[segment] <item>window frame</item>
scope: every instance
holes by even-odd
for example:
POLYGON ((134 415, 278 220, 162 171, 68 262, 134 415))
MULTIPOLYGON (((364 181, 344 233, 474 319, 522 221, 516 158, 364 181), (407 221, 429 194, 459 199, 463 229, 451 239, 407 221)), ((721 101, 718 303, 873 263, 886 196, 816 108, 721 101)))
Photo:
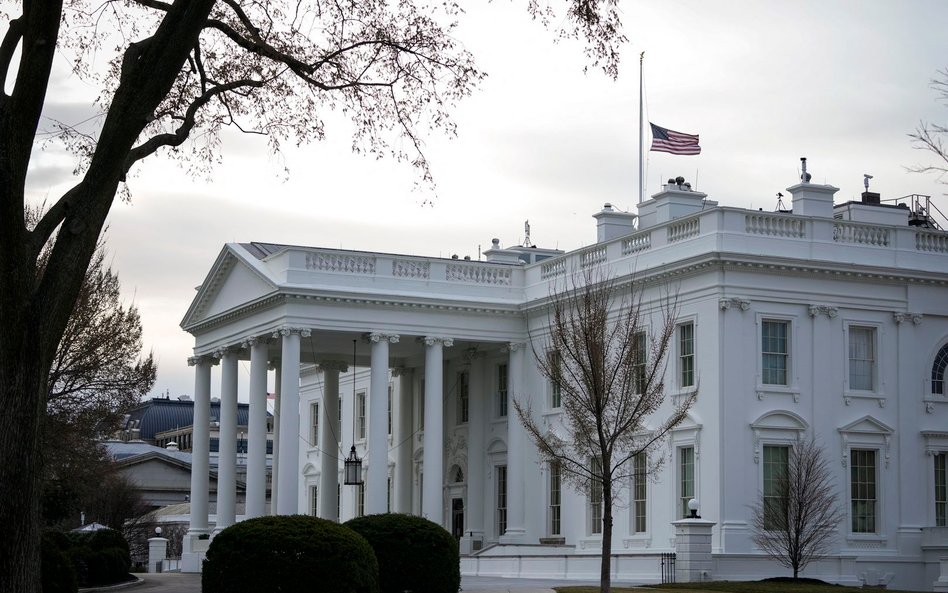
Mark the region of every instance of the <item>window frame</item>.
POLYGON ((550 536, 562 536, 562 467, 559 461, 548 462, 548 514, 547 531, 550 536))
POLYGON ((355 441, 363 441, 366 439, 367 429, 367 394, 365 389, 356 393, 354 408, 355 422, 355 441))
POLYGON ((509 366, 507 362, 501 362, 496 365, 495 377, 497 382, 496 401, 496 413, 498 418, 507 418, 509 410, 508 408, 509 404, 508 398, 509 384, 509 366))
MULTIPOLYGON (((847 473, 848 495, 848 533, 855 536, 878 536, 881 532, 881 503, 880 496, 881 492, 880 483, 881 474, 880 467, 880 452, 878 448, 867 446, 854 446, 849 449, 849 469, 847 473), (862 457, 862 454, 872 454, 872 466, 871 499, 867 491, 866 497, 857 499, 855 495, 857 486, 855 473, 861 468, 868 468, 868 465, 862 464, 857 467, 857 457, 862 457), (856 529, 857 518, 855 509, 857 501, 866 502, 871 501, 872 505, 871 512, 871 529, 856 529)), ((865 479, 857 483, 869 483, 865 479)))
POLYGON ((641 452, 633 456, 632 460, 633 468, 632 483, 630 487, 630 534, 637 535, 648 533, 648 458, 646 452, 641 452))
POLYGON ((310 484, 309 488, 310 508, 311 516, 318 517, 318 484, 310 484))
POLYGON ((948 368, 948 342, 940 346, 935 352, 932 362, 931 378, 928 383, 930 395, 945 396, 947 393, 945 383, 945 375, 948 368), (938 383, 937 390, 935 384, 938 383))
POLYGON ((697 325, 695 317, 685 317, 676 325, 675 332, 676 383, 680 391, 692 390, 696 387, 697 377, 697 358, 696 354, 697 348, 697 334, 696 327, 697 325), (684 353, 682 332, 685 327, 691 327, 690 349, 690 353, 684 353), (685 375, 685 360, 690 360, 690 377, 686 384, 685 375))
POLYGON ((310 444, 310 448, 317 448, 320 446, 319 435, 319 420, 320 404, 319 400, 315 400, 310 403, 310 435, 311 439, 310 444))
POLYGON ((847 395, 874 395, 882 393, 881 355, 882 329, 880 324, 863 321, 849 320, 844 323, 845 370, 844 375, 844 384, 847 395), (852 349, 853 329, 871 331, 872 354, 871 365, 871 386, 867 389, 854 387, 852 379, 853 366, 852 349))
POLYGON ((934 523, 936 527, 948 527, 948 452, 944 451, 934 451, 932 454, 934 475, 933 476, 934 483, 933 496, 934 523), (941 465, 939 469, 939 460, 941 465), (941 482, 939 484, 939 475, 941 482))
POLYGON ((509 477, 507 473, 508 465, 506 463, 494 465, 495 485, 495 517, 494 526, 496 530, 498 538, 506 534, 507 526, 507 481, 509 477))
POLYGON ((681 515, 675 520, 687 518, 690 514, 688 507, 688 503, 692 498, 696 498, 697 486, 697 458, 695 445, 693 443, 678 446, 676 452, 676 515, 681 515), (685 474, 684 470, 685 460, 685 451, 690 451, 691 480, 690 478, 691 494, 685 495, 685 474))
MULTIPOLYGON (((591 476, 587 493, 587 510, 588 524, 587 535, 594 536, 601 536, 603 527, 603 515, 604 491, 601 479, 599 482, 591 476)), ((598 471, 601 475, 602 471, 601 460, 596 457, 590 458, 590 471, 593 477, 598 471)))
POLYGON ((784 474, 789 470, 790 457, 792 453, 793 444, 785 443, 769 442, 763 444, 761 448, 761 500, 762 508, 765 512, 764 517, 764 529, 770 531, 778 528, 780 526, 767 525, 767 516, 766 511, 768 498, 778 499, 783 498, 782 504, 785 509, 788 502, 786 498, 772 495, 768 496, 767 489, 768 475, 767 477, 768 466, 771 462, 768 461, 768 449, 779 449, 785 451, 786 455, 782 461, 784 474))
POLYGON ((758 330, 758 352, 759 356, 758 363, 759 367, 758 381, 759 385, 765 388, 789 388, 793 383, 793 345, 795 341, 793 337, 794 320, 784 317, 769 315, 763 315, 759 317, 758 330), (784 347, 783 352, 765 350, 765 327, 769 324, 779 324, 785 326, 784 347), (784 378, 783 382, 768 380, 768 369, 763 360, 769 356, 783 356, 783 368, 784 378))
MULTIPOLYGON (((549 397, 547 400, 549 405, 549 409, 556 411, 560 410, 562 406, 562 387, 561 383, 554 380, 548 381, 549 397)), ((556 371, 562 364, 562 355, 557 349, 549 349, 546 354, 548 362, 552 370, 556 371)))

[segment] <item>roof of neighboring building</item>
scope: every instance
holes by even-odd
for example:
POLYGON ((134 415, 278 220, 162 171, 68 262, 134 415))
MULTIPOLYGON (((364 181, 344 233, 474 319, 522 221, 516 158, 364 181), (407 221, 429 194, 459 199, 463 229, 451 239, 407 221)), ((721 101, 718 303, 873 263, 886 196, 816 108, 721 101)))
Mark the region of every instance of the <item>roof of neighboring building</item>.
MULTIPOLYGON (((151 400, 144 402, 130 412, 125 428, 128 430, 134 428, 140 429, 139 438, 146 441, 154 440, 155 434, 193 425, 194 402, 189 399, 152 398, 151 400)), ((243 403, 238 403, 238 426, 247 426, 249 421, 249 404, 243 403)), ((218 421, 220 416, 220 401, 212 401, 210 407, 210 421, 218 421)))
POLYGON ((104 442, 104 444, 110 456, 116 461, 123 461, 139 456, 152 454, 166 457, 190 465, 191 461, 191 453, 176 451, 172 451, 140 441, 123 442, 121 441, 112 440, 104 442))

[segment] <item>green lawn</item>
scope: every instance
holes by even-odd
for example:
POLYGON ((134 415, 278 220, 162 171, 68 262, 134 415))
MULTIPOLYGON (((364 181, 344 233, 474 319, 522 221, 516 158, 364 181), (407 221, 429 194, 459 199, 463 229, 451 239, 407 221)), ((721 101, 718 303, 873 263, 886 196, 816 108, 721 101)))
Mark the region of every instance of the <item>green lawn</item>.
MULTIPOLYGON (((654 589, 664 589, 671 590, 675 593, 710 593, 714 592, 735 593, 847 593, 847 589, 861 593, 913 593, 888 589, 864 588, 854 588, 825 584, 751 581, 753 582, 737 582, 720 581, 704 583, 688 583, 657 585, 653 587, 640 587, 634 588, 614 587, 610 590, 615 593, 658 593, 654 589)), ((559 593, 599 593, 599 587, 579 586, 565 586, 554 588, 559 593)))

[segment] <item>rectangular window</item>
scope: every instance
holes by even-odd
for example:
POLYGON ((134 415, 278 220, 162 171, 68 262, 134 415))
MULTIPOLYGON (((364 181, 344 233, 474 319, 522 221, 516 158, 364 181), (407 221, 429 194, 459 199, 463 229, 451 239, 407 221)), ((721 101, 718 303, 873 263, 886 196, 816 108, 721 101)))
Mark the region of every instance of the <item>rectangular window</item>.
POLYGON ((633 461, 633 486, 632 490, 633 498, 633 533, 644 533, 647 529, 647 461, 645 453, 639 453, 634 456, 633 461))
POLYGON ((948 454, 942 452, 934 455, 935 501, 935 506, 936 526, 941 527, 948 526, 948 454))
POLYGON ((555 461, 550 463, 549 467, 550 471, 550 481, 549 485, 550 497, 549 507, 550 525, 549 527, 550 535, 561 535, 561 466, 559 461, 555 461))
POLYGON ((789 357, 788 338, 790 323, 785 321, 764 320, 761 325, 761 380, 764 385, 788 385, 788 361, 789 357))
POLYGON ((425 427, 425 380, 421 378, 420 387, 420 392, 418 408, 419 408, 419 430, 423 431, 425 427))
POLYGON ((694 458, 694 447, 683 447, 679 449, 679 485, 680 515, 683 519, 690 515, 688 503, 694 496, 695 491, 694 458))
POLYGON ((337 482, 337 486, 336 517, 336 521, 338 522, 340 518, 341 504, 341 480, 337 482))
POLYGON ((507 527, 507 465, 496 466, 496 474, 497 478, 496 483, 496 508, 497 530, 497 535, 501 536, 505 534, 507 527))
POLYGON ((356 439, 366 439, 366 395, 364 391, 356 394, 356 439))
POLYGON ((589 491, 590 521, 590 533, 594 535, 602 533, 603 490, 602 481, 602 468, 601 461, 597 458, 592 458, 590 466, 592 476, 589 491))
POLYGON ((876 509, 877 505, 876 482, 876 451, 853 449, 851 453, 851 529, 853 533, 876 533, 876 509))
POLYGON ((360 517, 365 515, 365 482, 363 482, 358 485, 357 515, 360 517))
POLYGON ((875 328, 867 327, 850 326, 848 330, 849 336, 849 389, 856 390, 874 391, 875 387, 875 370, 876 366, 875 343, 875 328))
POLYGON ((464 424, 468 422, 469 414, 469 378, 467 372, 460 372, 457 376, 458 402, 457 419, 457 424, 464 424))
POLYGON ((392 431, 393 415, 392 409, 393 393, 393 386, 389 384, 387 392, 387 404, 388 408, 387 417, 387 433, 390 437, 392 435, 392 431))
POLYGON ((679 387, 683 388, 694 386, 694 324, 689 322, 679 326, 678 352, 679 358, 679 387))
POLYGON ((310 444, 311 447, 319 447, 319 402, 312 402, 310 408, 311 421, 310 444))
POLYGON ((765 445, 763 449, 763 485, 762 492, 763 498, 764 526, 765 530, 777 530, 786 525, 787 500, 786 495, 785 481, 789 464, 790 446, 771 446, 765 445))
POLYGON ((640 394, 644 393, 647 387, 646 382, 647 340, 646 332, 637 332, 634 337, 633 350, 634 379, 636 383, 635 389, 635 393, 640 394))
POLYGON ((507 364, 500 364, 497 368, 497 375, 498 385, 497 396, 498 400, 497 407, 499 417, 507 417, 507 413, 508 369, 507 364))
POLYGON ((311 485, 310 488, 311 516, 318 516, 318 487, 315 485, 311 485))
POLYGON ((550 402, 550 408, 555 409, 560 408, 562 403, 562 393, 561 384, 558 378, 560 375, 562 366, 562 361, 560 352, 556 350, 548 350, 548 361, 553 379, 550 384, 550 391, 551 395, 550 402))

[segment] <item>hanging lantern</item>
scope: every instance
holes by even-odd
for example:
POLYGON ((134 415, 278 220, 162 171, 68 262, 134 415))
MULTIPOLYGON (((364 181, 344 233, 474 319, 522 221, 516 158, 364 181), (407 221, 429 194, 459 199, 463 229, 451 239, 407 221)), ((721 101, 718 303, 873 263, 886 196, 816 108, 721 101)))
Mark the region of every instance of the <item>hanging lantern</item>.
POLYGON ((363 483, 362 476, 362 460, 357 456, 354 444, 351 448, 349 456, 344 461, 344 485, 360 485, 363 483))

